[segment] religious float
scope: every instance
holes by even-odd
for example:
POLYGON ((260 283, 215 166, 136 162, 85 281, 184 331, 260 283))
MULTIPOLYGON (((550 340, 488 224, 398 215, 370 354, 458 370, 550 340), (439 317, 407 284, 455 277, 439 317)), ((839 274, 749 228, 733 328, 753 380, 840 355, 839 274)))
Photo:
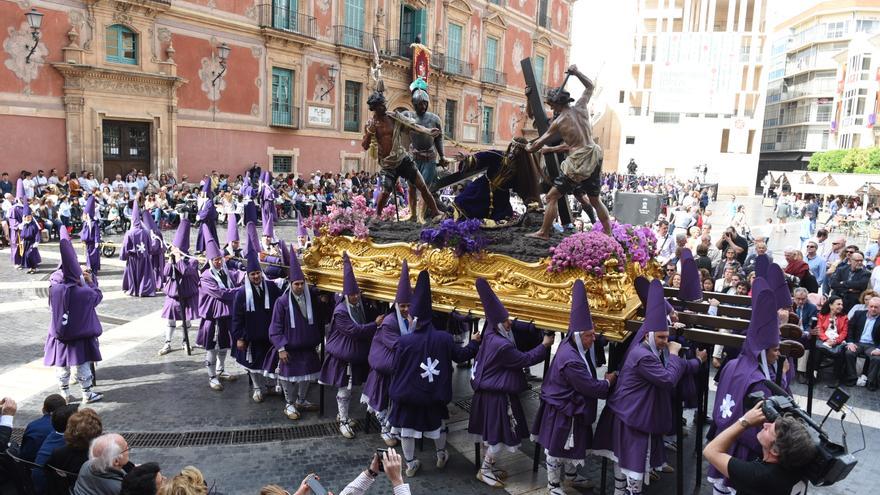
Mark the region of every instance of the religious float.
POLYGON ((539 329, 565 331, 568 327, 572 285, 577 278, 585 281, 596 330, 612 341, 621 342, 629 335, 624 322, 634 317, 640 304, 634 288, 634 279, 640 275, 659 276, 659 266, 652 260, 657 243, 650 229, 614 223, 611 238, 600 231, 600 224, 595 230, 551 237, 550 241, 526 238, 525 234, 536 229, 542 219, 538 212, 528 212, 507 228, 485 229, 486 222, 479 219, 445 220, 439 224, 427 227, 411 222, 394 222, 393 206, 387 207, 379 219, 367 225, 372 214, 365 203, 356 202, 349 209, 333 208, 327 216, 315 216, 306 221, 316 234, 303 254, 303 269, 310 282, 325 290, 339 292, 342 287, 342 255, 347 252, 362 290, 367 298, 393 303, 403 261, 408 262, 413 281, 420 270, 430 271, 435 311, 483 316, 483 309, 474 284, 477 277, 485 278, 509 311, 521 321, 531 321, 539 329))

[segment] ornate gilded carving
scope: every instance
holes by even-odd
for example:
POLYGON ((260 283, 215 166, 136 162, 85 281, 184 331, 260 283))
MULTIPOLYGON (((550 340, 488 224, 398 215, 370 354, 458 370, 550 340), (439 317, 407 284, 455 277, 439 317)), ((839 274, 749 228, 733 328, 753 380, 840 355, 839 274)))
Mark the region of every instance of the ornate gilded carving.
MULTIPOLYGON (((533 320, 539 327, 563 331, 567 329, 572 285, 576 277, 584 280, 590 300, 592 314, 598 329, 610 339, 619 341, 626 337, 624 322, 634 314, 640 304, 632 286, 633 278, 645 272, 636 265, 621 273, 616 272, 616 260, 609 260, 606 267, 610 275, 599 278, 574 270, 559 273, 547 271, 549 261, 545 259, 535 263, 528 263, 502 255, 491 253, 475 256, 456 257, 452 251, 419 244, 398 243, 381 245, 348 237, 323 235, 316 238, 312 246, 304 255, 303 267, 311 280, 323 289, 337 291, 341 289, 342 252, 348 252, 361 287, 369 297, 389 301, 393 300, 403 259, 408 261, 412 275, 425 268, 431 273, 433 300, 437 310, 470 310, 482 315, 482 307, 474 287, 476 277, 486 278, 513 315, 521 319, 533 320)), ((651 264, 647 270, 656 274, 657 268, 651 264)))

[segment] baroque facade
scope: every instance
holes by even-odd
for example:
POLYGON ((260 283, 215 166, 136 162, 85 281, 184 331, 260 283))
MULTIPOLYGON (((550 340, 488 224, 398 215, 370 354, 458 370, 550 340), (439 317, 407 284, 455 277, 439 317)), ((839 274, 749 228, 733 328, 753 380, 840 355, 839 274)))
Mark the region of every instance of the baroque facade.
POLYGON ((430 55, 429 74, 431 109, 445 121, 445 134, 469 148, 502 147, 522 131, 526 120, 520 59, 531 56, 537 77, 548 87, 560 84, 570 51, 571 0, 402 0, 1 0, 0 13, 3 64, 0 68, 0 152, 9 171, 36 168, 94 172, 98 177, 134 168, 197 178, 211 170, 236 174, 255 162, 279 172, 343 171, 374 167, 359 144, 369 112, 365 103, 373 87, 369 70, 376 51, 381 58, 389 108, 410 106, 408 86, 412 80, 412 43, 420 41, 430 55), (33 8, 44 15, 36 48, 25 14, 33 8))

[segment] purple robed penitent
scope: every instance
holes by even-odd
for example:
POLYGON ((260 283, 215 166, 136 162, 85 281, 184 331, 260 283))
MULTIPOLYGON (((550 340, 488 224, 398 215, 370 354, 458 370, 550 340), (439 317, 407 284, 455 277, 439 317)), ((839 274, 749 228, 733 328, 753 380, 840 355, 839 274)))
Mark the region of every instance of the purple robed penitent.
MULTIPOLYGON (((774 292, 762 278, 755 278, 752 291, 752 318, 746 333, 746 338, 739 356, 727 364, 721 372, 712 412, 713 424, 709 434, 710 438, 728 427, 745 414, 745 397, 754 392, 763 391, 766 396, 774 395, 761 383, 766 379, 774 380, 773 364, 766 361, 766 350, 778 346, 780 338, 777 316, 777 303, 774 292)), ((757 440, 757 434, 761 427, 757 426, 748 429, 736 438, 728 453, 736 458, 749 461, 761 457, 762 449, 757 440)), ((707 476, 711 483, 724 483, 723 475, 711 465, 707 476)))
POLYGON ((13 264, 18 264, 15 259, 18 255, 18 241, 20 233, 18 226, 23 220, 24 203, 28 202, 23 182, 23 179, 19 178, 16 184, 16 201, 9 213, 7 220, 9 225, 10 241, 10 259, 13 264))
POLYGON ((273 316, 273 308, 282 293, 277 285, 264 279, 261 283, 263 296, 257 297, 256 291, 250 280, 245 280, 243 285, 236 290, 232 305, 231 334, 233 341, 242 340, 246 342, 246 350, 239 350, 235 345, 232 352, 236 360, 241 366, 250 371, 263 374, 263 365, 272 350, 272 344, 269 333, 270 324, 273 316), (247 293, 249 289, 251 293, 253 308, 249 310, 247 302, 247 293))
MULTIPOLYGON (((192 258, 180 257, 176 256, 166 264, 164 270, 164 277, 165 283, 163 287, 165 298, 161 316, 170 320, 190 321, 197 318, 199 285, 198 261, 192 258)), ((183 253, 188 255, 189 249, 189 237, 190 223, 188 219, 182 218, 172 244, 183 253)))
POLYGON ((572 308, 568 332, 557 350, 541 388, 541 401, 533 428, 533 436, 545 449, 547 455, 563 459, 576 465, 583 464, 587 449, 592 448, 592 425, 596 420, 598 399, 607 399, 610 389, 609 382, 595 376, 594 352, 579 348, 576 339, 580 339, 580 332, 594 328, 589 310, 585 288, 581 280, 576 280, 573 289, 572 308), (594 363, 592 370, 586 361, 594 363))
POLYGON ((161 230, 157 225, 151 213, 144 211, 142 214, 142 219, 151 235, 155 248, 152 253, 152 262, 157 282, 157 286, 162 286, 166 280, 164 276, 166 263, 165 254, 167 247, 163 236, 161 230))
POLYGON ((471 340, 465 348, 457 344, 449 333, 435 329, 431 320, 431 294, 428 271, 421 271, 412 297, 411 316, 417 320, 411 333, 399 337, 392 364, 393 369, 389 392, 391 406, 388 421, 394 433, 404 437, 417 438, 426 437, 434 439, 439 438, 444 420, 449 418, 447 406, 452 397, 452 362, 464 362, 472 358, 478 350, 478 344, 471 340))
POLYGON ((197 344, 211 350, 217 347, 222 349, 229 348, 231 338, 229 333, 233 299, 237 288, 242 282, 242 271, 228 271, 224 265, 220 270, 215 270, 211 264, 211 260, 222 256, 216 241, 209 231, 207 226, 203 225, 201 231, 206 243, 205 252, 209 262, 209 268, 202 272, 200 278, 198 314, 201 319, 197 337, 197 344))
POLYGON ((320 376, 319 383, 339 387, 356 386, 362 384, 365 380, 369 371, 368 358, 371 341, 377 329, 374 319, 364 310, 364 323, 355 321, 350 313, 347 299, 344 295, 342 300, 337 303, 334 309, 330 328, 325 347, 326 353, 320 376))
POLYGON ((122 290, 132 296, 145 297, 155 296, 157 283, 153 263, 154 252, 159 249, 153 240, 150 232, 142 226, 136 198, 132 210, 132 224, 129 230, 125 235, 122 244, 120 259, 126 262, 123 278, 122 290))
POLYGON ((36 221, 32 220, 30 222, 18 224, 19 237, 14 252, 14 258, 15 264, 28 268, 37 268, 42 261, 38 246, 41 238, 39 225, 36 221))
POLYGON ((662 438, 677 418, 673 418, 673 401, 677 384, 685 373, 693 373, 698 370, 700 361, 696 359, 685 360, 664 351, 665 365, 650 344, 654 331, 667 331, 666 308, 662 284, 656 279, 650 283, 645 320, 627 350, 625 360, 614 389, 610 394, 597 425, 594 440, 594 452, 618 463, 620 468, 627 476, 638 479, 644 475, 646 468, 660 468, 665 463, 662 438))
POLYGON ((410 286, 408 263, 404 260, 402 266, 392 313, 386 315, 371 343, 368 359, 370 371, 364 386, 361 402, 367 405, 368 412, 385 416, 389 403, 388 390, 393 370, 394 349, 401 334, 410 333, 409 322, 401 315, 398 304, 410 304, 412 296, 412 290, 410 286))
MULTIPOLYGON (((97 274, 100 269, 101 253, 101 236, 100 221, 96 218, 95 209, 95 195, 90 195, 87 201, 83 211, 88 216, 88 220, 83 222, 82 228, 80 234, 80 238, 85 245, 87 254, 86 265, 91 269, 93 276, 97 274)), ((66 230, 66 227, 61 227, 66 230)))
POLYGON ((96 287, 84 283, 75 251, 68 240, 60 240, 60 247, 62 263, 60 280, 51 284, 49 292, 49 301, 51 316, 49 331, 44 350, 44 365, 49 366, 72 366, 101 360, 98 338, 102 333, 102 327, 96 312, 96 308, 103 298, 102 292, 96 287))
POLYGON ((312 323, 302 311, 290 292, 290 288, 276 300, 269 329, 269 337, 275 350, 266 357, 263 366, 264 374, 270 377, 293 382, 314 381, 318 379, 322 365, 318 349, 323 337, 323 327, 326 320, 319 317, 324 311, 318 311, 316 306, 319 302, 318 291, 307 286, 304 295, 312 305, 312 323), (277 353, 282 349, 286 350, 289 358, 287 363, 281 363, 277 353), (294 323, 290 322, 293 313, 294 323))

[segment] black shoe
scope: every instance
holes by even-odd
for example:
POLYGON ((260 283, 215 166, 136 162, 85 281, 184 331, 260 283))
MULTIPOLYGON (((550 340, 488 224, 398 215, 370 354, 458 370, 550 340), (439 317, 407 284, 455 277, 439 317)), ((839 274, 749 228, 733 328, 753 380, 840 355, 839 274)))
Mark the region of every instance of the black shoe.
POLYGON ((835 380, 833 380, 827 384, 826 387, 831 389, 838 388, 840 385, 839 381, 835 380))
POLYGON ((875 383, 868 383, 866 386, 867 390, 872 391, 877 391, 878 389, 878 385, 875 383))
POLYGON ((848 387, 855 387, 857 383, 857 380, 848 380, 844 382, 844 385, 848 387))
POLYGON ((796 377, 798 383, 801 384, 807 384, 808 380, 805 374, 803 373, 798 373, 796 377))

